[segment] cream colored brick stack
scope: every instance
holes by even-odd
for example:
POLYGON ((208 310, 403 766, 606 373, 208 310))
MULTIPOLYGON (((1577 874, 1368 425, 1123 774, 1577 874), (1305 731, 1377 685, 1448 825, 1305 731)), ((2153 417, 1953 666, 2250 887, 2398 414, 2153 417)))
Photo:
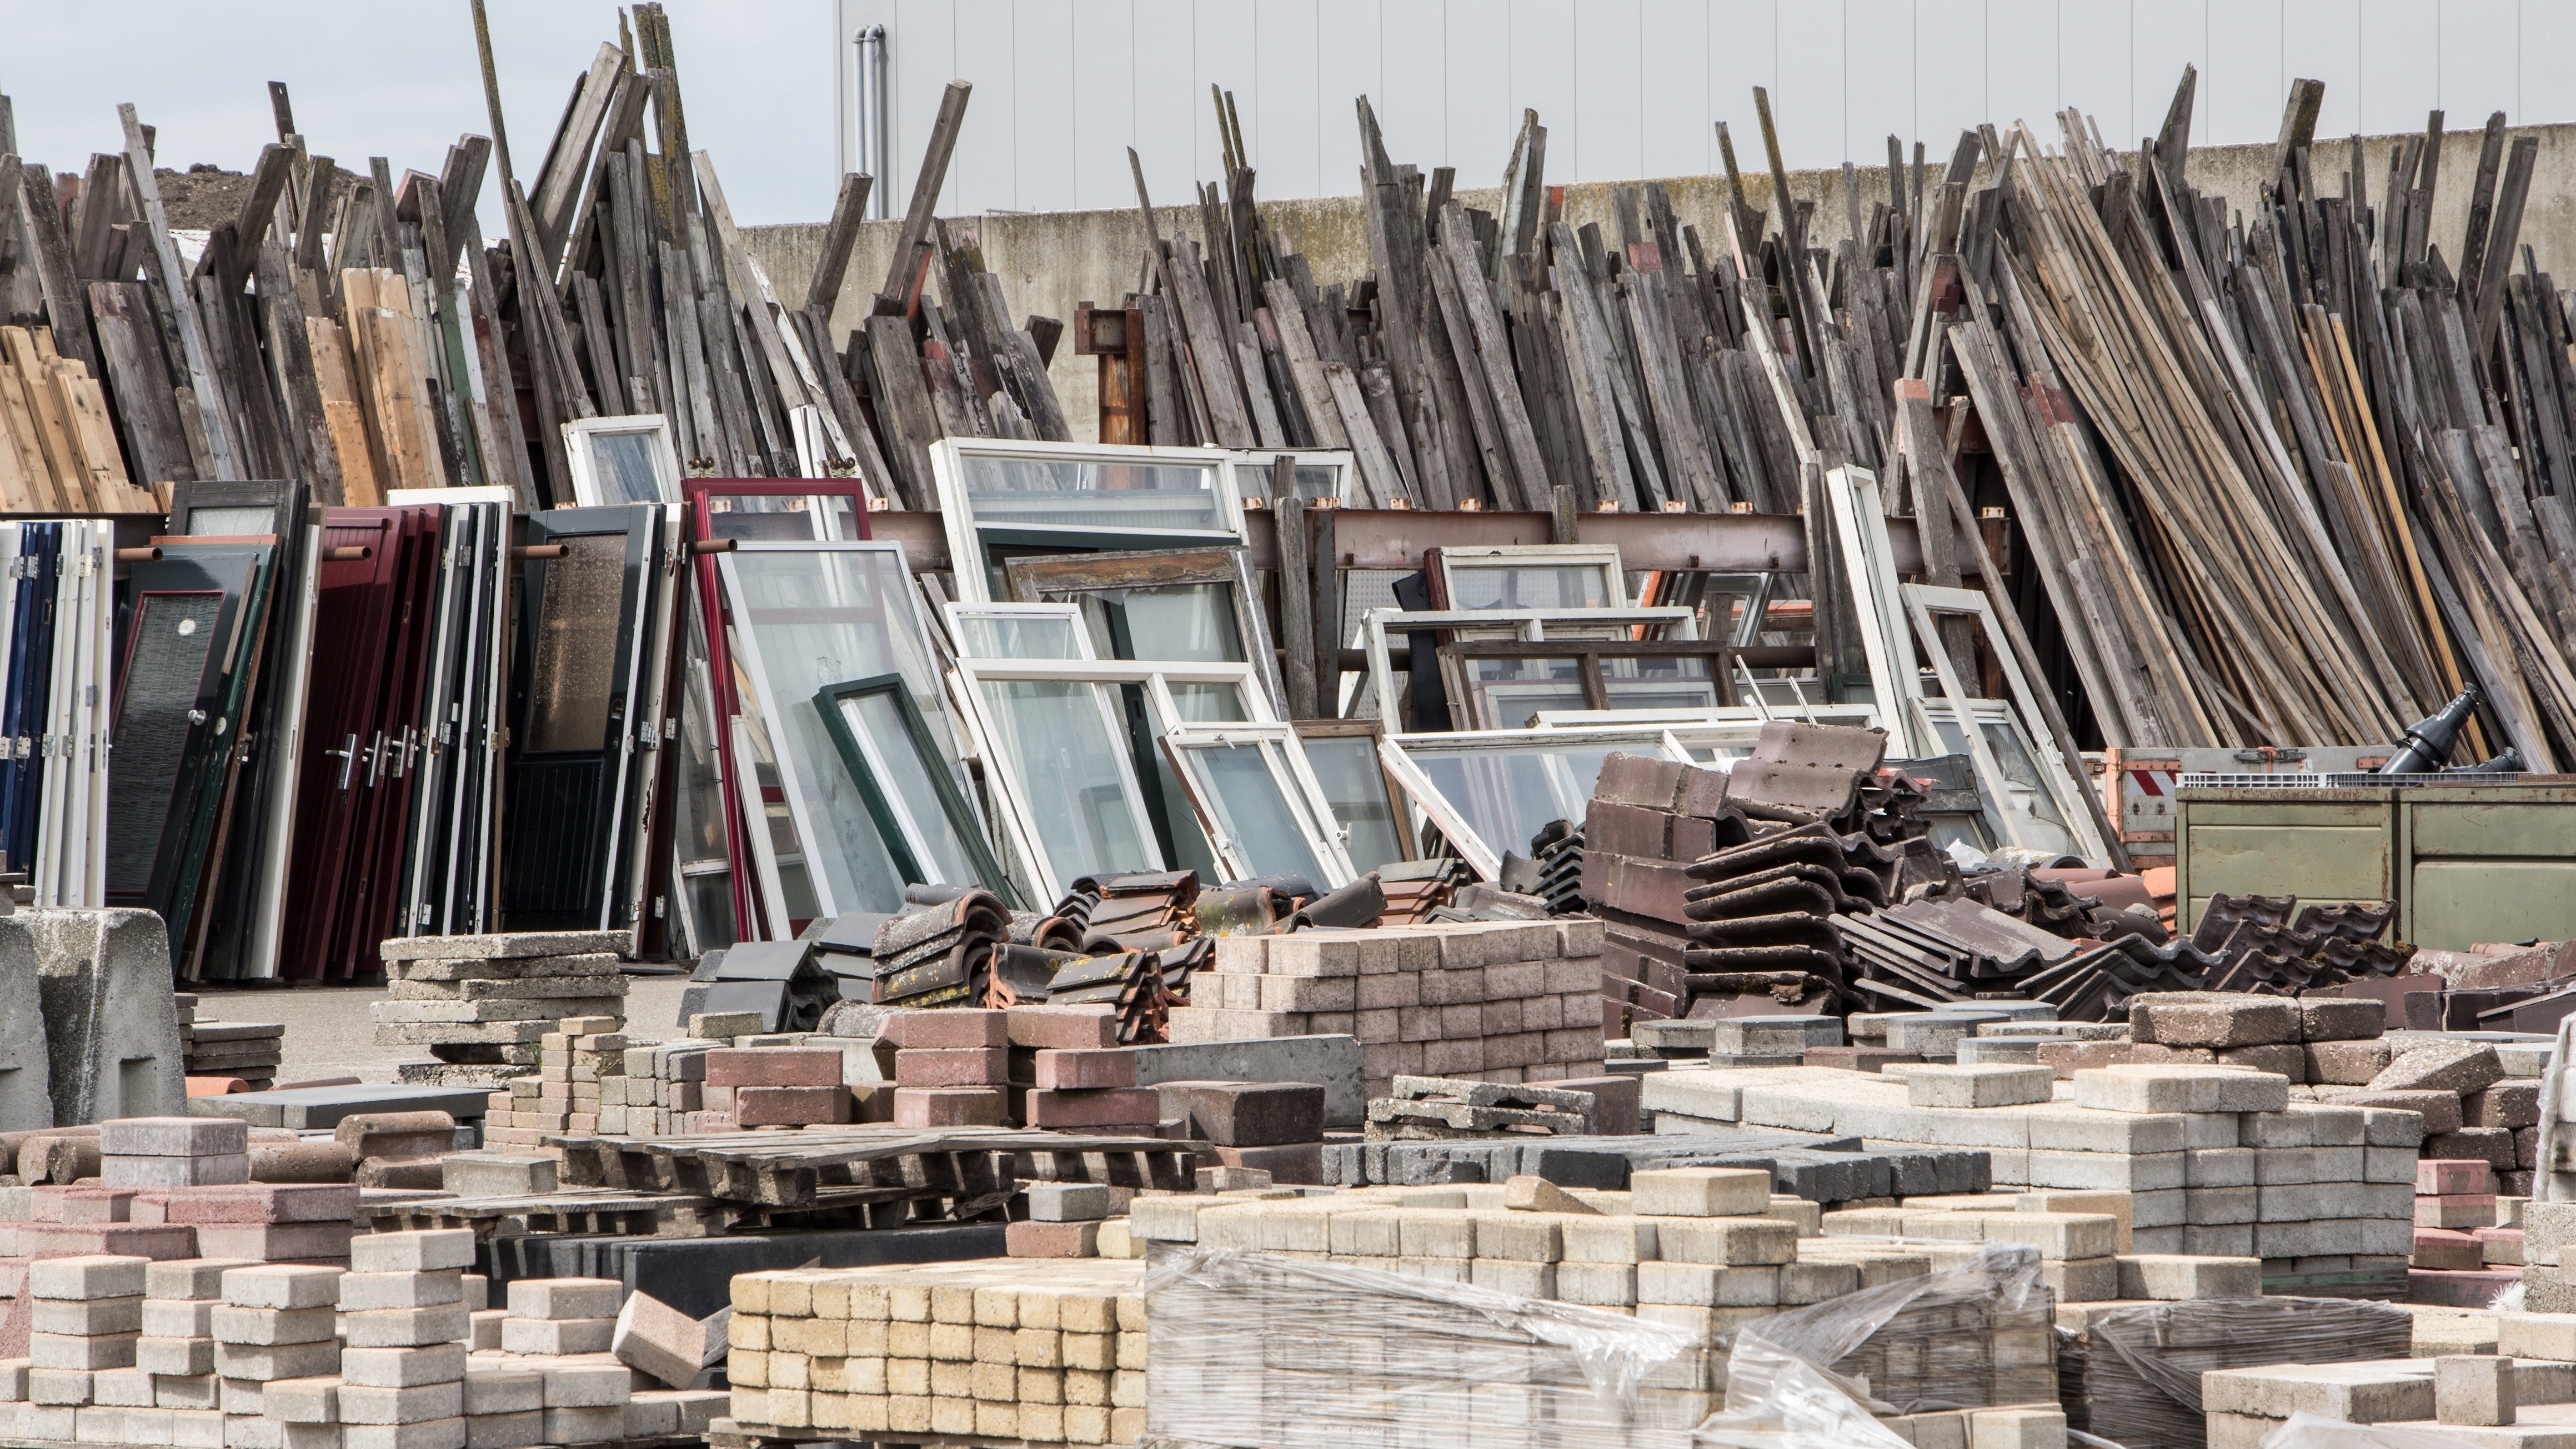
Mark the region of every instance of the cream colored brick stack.
POLYGON ((1600 1075, 1604 1053, 1600 1014, 1601 923, 1587 919, 1546 922, 1467 923, 1219 938, 1214 971, 1193 978, 1192 1005, 1170 1012, 1169 1040, 1184 1043, 1326 1034, 1350 1034, 1361 1043, 1365 1095, 1385 1096, 1395 1075, 1411 1075, 1516 1083, 1538 1083, 1600 1075))
POLYGON ((1009 1259, 973 1263, 751 1273, 733 1278, 728 1376, 732 1384, 732 1415, 714 1430, 777 1437, 893 1441, 932 1436, 968 1437, 978 1442, 1133 1444, 1144 1429, 1146 1323, 1139 1261, 1009 1259))

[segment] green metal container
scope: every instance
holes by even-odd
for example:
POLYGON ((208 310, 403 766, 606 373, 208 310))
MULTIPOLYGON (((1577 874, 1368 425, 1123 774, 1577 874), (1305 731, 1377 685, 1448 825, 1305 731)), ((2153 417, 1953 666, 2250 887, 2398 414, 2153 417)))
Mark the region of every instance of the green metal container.
POLYGON ((2178 794, 2176 886, 2182 930, 2190 931, 2212 893, 2295 895, 2304 903, 2397 901, 2396 936, 2420 946, 2459 950, 2476 943, 2576 939, 2576 777, 2550 776, 2513 784, 2300 789, 2233 786, 2186 787, 2178 794))

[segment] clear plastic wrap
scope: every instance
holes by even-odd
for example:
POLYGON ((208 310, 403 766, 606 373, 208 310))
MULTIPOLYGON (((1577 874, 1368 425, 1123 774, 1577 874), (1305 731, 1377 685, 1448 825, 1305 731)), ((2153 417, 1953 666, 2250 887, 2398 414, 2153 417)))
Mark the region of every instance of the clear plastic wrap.
POLYGON ((1738 1449, 1896 1449, 1908 1443, 1873 1416, 2017 1404, 2054 1404, 2055 1369, 2048 1351, 2052 1297, 2039 1283, 2040 1261, 2035 1248, 1992 1244, 1959 1268, 1870 1289, 1758 1320, 1734 1334, 1723 1412, 1705 1422, 1695 1437, 1698 1445, 1738 1449))
POLYGON ((1158 1242, 1152 1246, 1144 1285, 1149 1321, 1148 1435, 1153 1439, 1277 1449, 1614 1449, 1689 1449, 1693 1429, 1714 1407, 1723 1358, 1685 1329, 1595 1309, 1307 1259, 1158 1242))
POLYGON ((2412 1316, 2390 1305, 2360 1300, 2289 1298, 2206 1299, 2093 1313, 2083 1331, 2061 1334, 2060 1361, 2070 1424, 2134 1449, 2201 1449, 2207 1433, 2200 1378, 2205 1371, 2279 1364, 2319 1364, 2407 1358, 2411 1350, 2412 1316))

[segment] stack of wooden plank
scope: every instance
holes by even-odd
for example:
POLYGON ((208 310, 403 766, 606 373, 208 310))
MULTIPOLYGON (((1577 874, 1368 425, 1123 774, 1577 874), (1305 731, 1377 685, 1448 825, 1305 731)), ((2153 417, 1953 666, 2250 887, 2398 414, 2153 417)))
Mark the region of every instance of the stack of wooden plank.
POLYGON ((83 362, 57 354, 50 327, 0 327, 0 508, 6 511, 81 514, 157 511, 152 493, 131 483, 99 382, 83 362))

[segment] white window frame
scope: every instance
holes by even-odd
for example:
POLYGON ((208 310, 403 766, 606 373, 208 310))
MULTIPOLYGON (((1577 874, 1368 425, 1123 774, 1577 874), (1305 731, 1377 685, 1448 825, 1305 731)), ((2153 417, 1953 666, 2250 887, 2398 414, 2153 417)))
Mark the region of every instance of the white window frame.
POLYGON ((960 621, 970 617, 1009 618, 1053 618, 1067 622, 1078 651, 1077 661, 1092 661, 1097 657, 1080 614, 1079 606, 1071 603, 966 603, 947 601, 942 604, 942 618, 953 657, 989 658, 993 656, 978 656, 965 649, 966 637, 960 621))
MULTIPOLYGON (((1052 903, 1063 899, 1066 881, 1101 868, 1101 862, 1054 862, 1047 857, 1028 800, 1037 784, 1020 777, 1015 760, 994 746, 999 734, 985 708, 980 686, 986 683, 1019 681, 1090 684, 1108 734, 1123 745, 1131 739, 1122 704, 1109 693, 1110 686, 1142 685, 1157 739, 1176 728, 1213 729, 1282 723, 1248 664, 1145 661, 994 660, 959 657, 950 668, 949 692, 974 753, 986 762, 986 779, 1001 807, 998 812, 1014 856, 1031 874, 1026 898, 1052 903), (1234 684, 1249 720, 1181 722, 1170 684, 1234 684)), ((1132 818, 1150 861, 1145 869, 1167 869, 1129 752, 1123 749, 1115 756, 1132 818)))
POLYGON ((1363 644, 1368 656, 1368 686, 1375 690, 1380 720, 1389 737, 1403 729, 1393 696, 1391 654, 1386 640, 1389 631, 1439 630, 1464 638, 1546 642, 1552 626, 1558 639, 1620 637, 1616 634, 1581 634, 1570 630, 1629 630, 1641 625, 1653 631, 1649 639, 1698 640, 1696 612, 1683 606, 1586 610, 1459 610, 1439 611, 1371 610, 1362 618, 1363 644))
POLYGON ((1316 883, 1326 890, 1337 889, 1357 878, 1345 847, 1347 830, 1338 823, 1293 724, 1276 721, 1172 728, 1162 734, 1160 744, 1214 852, 1232 880, 1250 879, 1259 873, 1241 852, 1240 844, 1219 829, 1212 802, 1212 786, 1196 772, 1195 751, 1250 742, 1258 746, 1325 879, 1316 883))
POLYGON ((928 452, 959 603, 993 603, 980 530, 964 481, 963 463, 971 458, 1105 465, 1162 465, 1206 470, 1220 528, 1212 529, 1091 528, 1059 524, 1014 524, 1006 526, 1062 536, 1062 551, 1081 551, 1085 538, 1161 539, 1169 546, 1241 547, 1247 543, 1244 509, 1226 454, 1220 449, 1132 446, 950 437, 930 444, 928 452))
POLYGON ((1462 811, 1444 796, 1415 759, 1414 754, 1478 753, 1497 748, 1567 748, 1606 744, 1683 763, 1703 763, 1688 752, 1670 728, 1633 726, 1607 729, 1571 728, 1385 735, 1380 744, 1382 760, 1420 814, 1436 824, 1447 841, 1487 881, 1499 880, 1502 850, 1521 850, 1527 842, 1509 842, 1500 848, 1484 839, 1467 821, 1462 811))
POLYGON ((1457 604, 1452 576, 1459 572, 1501 572, 1516 568, 1537 570, 1597 567, 1607 575, 1608 589, 1599 608, 1616 609, 1629 607, 1629 598, 1619 548, 1605 544, 1550 544, 1452 547, 1442 546, 1436 556, 1442 595, 1450 599, 1452 609, 1462 612, 1504 612, 1497 610, 1471 610, 1457 604))
POLYGON ((571 419, 561 424, 573 481, 576 503, 581 506, 613 506, 640 501, 605 498, 593 439, 605 435, 645 434, 654 441, 650 451, 660 496, 651 502, 673 505, 682 504, 681 471, 667 415, 657 413, 571 419))

